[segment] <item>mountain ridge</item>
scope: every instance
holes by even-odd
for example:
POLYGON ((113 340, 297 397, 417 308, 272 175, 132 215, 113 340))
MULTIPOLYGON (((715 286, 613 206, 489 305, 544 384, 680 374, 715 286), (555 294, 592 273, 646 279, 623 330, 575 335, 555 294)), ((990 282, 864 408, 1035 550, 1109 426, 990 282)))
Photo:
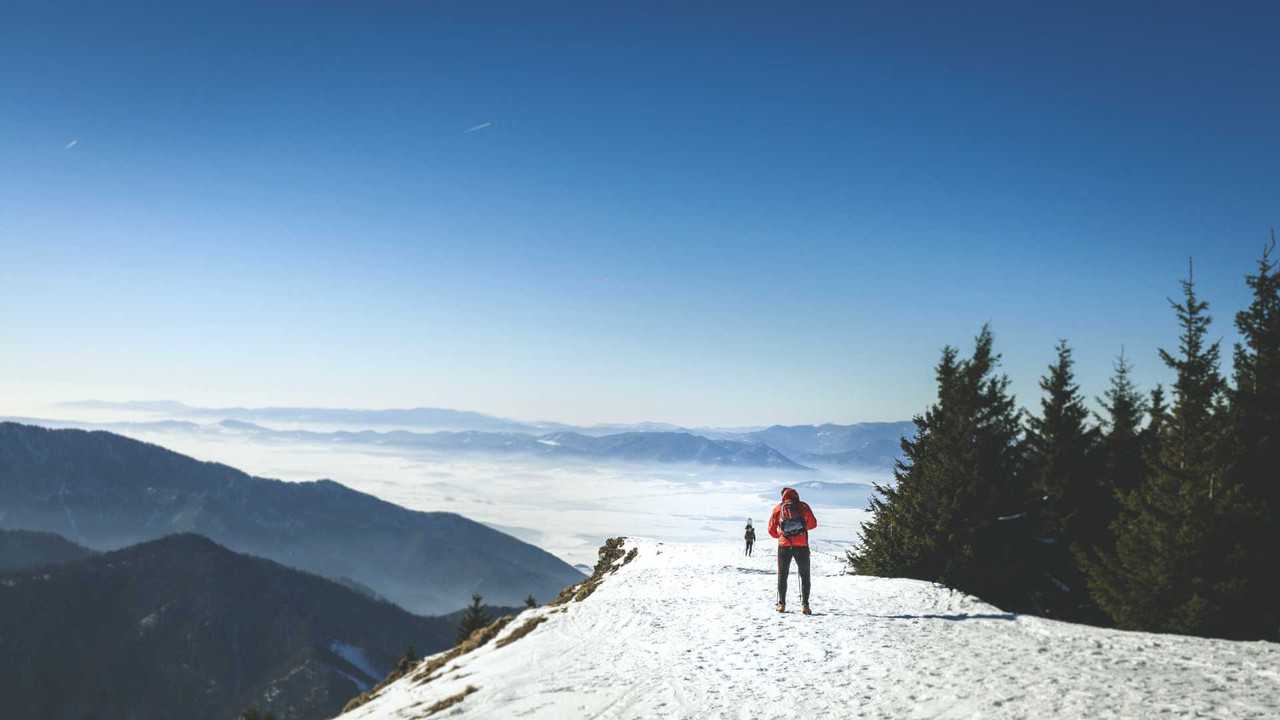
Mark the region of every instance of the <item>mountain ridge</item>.
POLYGON ((519 605, 529 593, 546 598, 581 576, 571 566, 534 546, 454 513, 412 511, 328 480, 295 483, 257 478, 225 465, 198 461, 155 445, 100 431, 56 430, 0 422, 0 526, 55 532, 96 550, 110 550, 181 531, 198 532, 234 550, 246 552, 327 577, 347 577, 413 611, 428 614, 448 613, 465 605, 476 591, 496 605, 519 605))
POLYGON ((371 426, 420 423, 422 427, 435 427, 434 423, 452 420, 455 425, 466 426, 468 420, 475 420, 480 426, 455 427, 451 429, 492 430, 496 428, 528 434, 542 434, 564 431, 593 435, 612 434, 627 432, 683 432, 710 437, 744 436, 776 428, 848 428, 911 424, 911 421, 862 421, 844 424, 830 422, 786 425, 782 424, 747 426, 684 425, 661 421, 605 422, 581 424, 547 420, 519 420, 476 411, 424 406, 397 408, 363 408, 284 406, 250 406, 204 407, 176 401, 123 401, 78 400, 56 403, 60 407, 75 409, 100 410, 211 418, 252 420, 255 416, 260 420, 323 422, 325 418, 342 418, 346 420, 360 420, 371 426))
POLYGON ((537 430, 538 424, 517 421, 472 411, 427 407, 367 409, 327 407, 276 406, 256 407, 205 407, 189 405, 178 401, 117 401, 84 400, 59 403, 60 407, 96 410, 129 411, 173 414, 190 417, 211 417, 246 420, 368 424, 373 425, 398 425, 457 426, 469 429, 481 429, 493 431, 537 430))
POLYGON ((273 714, 279 720, 322 720, 339 711, 347 698, 381 680, 409 645, 429 654, 452 645, 456 623, 448 618, 419 618, 390 603, 372 599, 332 581, 261 558, 233 552, 198 534, 174 534, 111 552, 33 570, 0 574, 0 653, 12 660, 0 681, 7 714, 53 720, 79 720, 86 717, 126 717, 153 720, 181 717, 193 720, 224 720, 251 706, 273 714))
POLYGON ((55 533, 24 530, 13 530, 0 528, 0 573, 17 572, 81 559, 94 555, 94 551, 70 541, 55 533))
MULTIPOLYGON (((774 425, 762 428, 687 428, 664 423, 603 424, 583 427, 559 423, 526 423, 465 411, 425 408, 398 410, 365 410, 334 408, 197 408, 167 401, 140 404, 151 413, 174 407, 186 408, 186 417, 202 417, 216 421, 213 425, 200 425, 187 420, 160 420, 93 422, 10 417, 16 421, 47 425, 129 431, 200 432, 215 427, 252 434, 261 439, 324 443, 335 442, 451 451, 460 450, 555 455, 567 449, 555 447, 556 435, 566 434, 601 439, 592 448, 576 442, 576 454, 603 459, 701 463, 796 469, 810 465, 859 466, 875 470, 890 469, 901 453, 901 437, 913 435, 915 428, 911 421, 805 425, 774 425), (325 413, 340 413, 348 422, 362 417, 371 427, 322 430, 301 427, 281 428, 260 424, 277 420, 300 422, 305 418, 324 424, 325 413), (740 443, 767 447, 763 453, 726 445, 711 451, 690 449, 684 456, 672 455, 670 437, 688 435, 715 443, 740 443), (464 421, 443 423, 451 428, 423 432, 432 423, 410 431, 388 417, 409 417, 420 410, 434 417, 483 418, 479 424, 464 421), (649 452, 626 452, 621 446, 643 437, 651 444, 649 452), (614 455, 603 450, 613 445, 614 455)), ((63 406, 112 409, 131 408, 133 404, 86 401, 63 406)))

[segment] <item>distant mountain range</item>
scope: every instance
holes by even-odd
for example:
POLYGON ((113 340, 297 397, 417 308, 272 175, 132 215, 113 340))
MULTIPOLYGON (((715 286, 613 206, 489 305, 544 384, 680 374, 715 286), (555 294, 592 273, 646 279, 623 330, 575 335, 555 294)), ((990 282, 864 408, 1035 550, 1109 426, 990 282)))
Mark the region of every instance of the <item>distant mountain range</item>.
POLYGON ((203 408, 170 401, 148 402, 83 401, 64 404, 64 408, 144 414, 156 418, 142 423, 105 423, 98 426, 153 431, 196 431, 205 426, 190 419, 218 421, 217 427, 251 433, 260 439, 367 444, 451 451, 461 450, 546 455, 573 455, 603 460, 686 462, 733 466, 798 469, 808 465, 856 466, 886 471, 900 454, 900 439, 915 432, 911 421, 784 426, 778 425, 761 428, 686 428, 664 423, 610 424, 579 426, 550 422, 522 422, 466 411, 435 408, 372 410, 341 408, 203 408), (317 430, 321 426, 341 426, 345 429, 317 430), (279 425, 304 426, 290 430, 279 425), (764 446, 762 451, 743 446, 764 446))
POLYGON ((455 637, 456 619, 419 617, 330 581, 262 559, 232 552, 200 536, 173 535, 117 551, 27 571, 0 574, 0 657, 6 658, 0 686, 4 717, 67 720, 98 718, 230 720, 252 706, 281 720, 318 720, 336 715, 347 699, 381 680, 410 645, 423 655, 450 647, 455 637))
POLYGON ((286 424, 294 426, 343 426, 347 429, 384 429, 391 428, 533 434, 567 431, 590 435, 603 435, 630 432, 691 432, 697 434, 700 430, 663 422, 605 423, 590 425, 576 425, 551 421, 520 421, 471 411, 426 407, 378 409, 304 407, 202 407, 175 401, 117 401, 82 400, 59 403, 59 407, 71 410, 101 411, 138 414, 171 419, 216 420, 238 420, 248 422, 286 424))
POLYGON ((199 418, 234 419, 252 422, 279 422, 305 424, 327 424, 366 427, 404 426, 492 432, 547 432, 548 426, 504 419, 475 412, 436 408, 379 409, 373 410, 344 408, 270 407, 234 407, 214 408, 193 406, 173 401, 137 401, 117 402, 89 400, 61 403, 63 407, 75 409, 137 412, 168 416, 172 418, 199 418))
POLYGON ((178 532, 196 532, 238 551, 247 552, 327 577, 348 579, 419 614, 440 614, 458 609, 477 591, 495 605, 519 605, 529 593, 540 598, 551 597, 582 576, 571 566, 534 546, 453 513, 411 511, 327 480, 297 483, 256 478, 225 465, 201 462, 150 444, 101 431, 54 430, 13 423, 0 423, 0 527, 55 532, 95 550, 114 549, 178 532))
POLYGON ((767 445, 800 462, 843 465, 858 465, 890 468, 901 453, 901 439, 914 433, 914 422, 899 422, 873 422, 844 425, 833 424, 790 426, 775 425, 761 430, 741 433, 725 433, 727 438, 767 445))
POLYGON ((335 443, 387 446, 457 452, 517 453, 544 456, 573 457, 634 462, 687 462, 704 464, 801 470, 808 469, 762 443, 709 438, 685 432, 630 432, 596 436, 567 431, 538 435, 473 431, 421 433, 400 430, 387 432, 363 431, 316 432, 301 430, 277 430, 241 421, 225 420, 220 423, 223 429, 249 434, 260 440, 311 443, 329 445, 335 443))
POLYGON ((571 432, 560 432, 539 437, 535 441, 556 451, 596 457, 630 461, 661 462, 692 462, 716 465, 763 467, 792 470, 808 469, 766 445, 732 440, 717 440, 685 432, 631 432, 599 436, 592 436, 571 432))

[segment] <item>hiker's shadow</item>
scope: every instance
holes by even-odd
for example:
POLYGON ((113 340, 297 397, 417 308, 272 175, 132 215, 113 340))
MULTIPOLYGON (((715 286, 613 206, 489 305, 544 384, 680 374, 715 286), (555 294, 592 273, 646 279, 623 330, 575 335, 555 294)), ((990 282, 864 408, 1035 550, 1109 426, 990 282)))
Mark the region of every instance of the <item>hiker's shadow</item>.
POLYGON ((732 569, 742 574, 767 575, 772 575, 776 573, 772 570, 768 570, 755 568, 737 567, 730 568, 726 565, 726 569, 732 569))

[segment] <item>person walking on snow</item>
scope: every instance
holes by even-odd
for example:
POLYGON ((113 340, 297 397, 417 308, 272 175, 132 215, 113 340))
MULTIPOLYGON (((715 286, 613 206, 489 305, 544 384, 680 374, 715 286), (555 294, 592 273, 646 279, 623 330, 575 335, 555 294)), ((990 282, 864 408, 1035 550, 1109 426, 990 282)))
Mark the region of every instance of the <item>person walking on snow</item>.
POLYGON ((749 518, 746 523, 745 534, 745 553, 748 557, 752 555, 752 550, 755 539, 755 531, 749 518))
POLYGON ((782 488, 780 503, 772 509, 767 529, 771 536, 778 539, 777 568, 778 601, 776 607, 777 612, 784 612, 791 561, 795 559, 801 583, 802 612, 807 615, 812 614, 809 606, 810 590, 810 552, 808 544, 808 531, 817 527, 816 519, 807 503, 801 502, 795 488, 782 488))

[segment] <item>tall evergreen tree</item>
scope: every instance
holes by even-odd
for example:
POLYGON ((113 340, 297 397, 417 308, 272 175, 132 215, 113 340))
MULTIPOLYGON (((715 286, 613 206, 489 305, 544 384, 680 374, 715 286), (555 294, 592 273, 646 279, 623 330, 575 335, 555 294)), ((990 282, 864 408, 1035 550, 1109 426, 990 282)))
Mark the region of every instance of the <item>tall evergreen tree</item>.
MULTIPOLYGON (((1144 480, 1148 469, 1157 464, 1169 414, 1169 410, 1165 391, 1163 385, 1158 384, 1151 392, 1147 410, 1148 421, 1146 426, 1141 433, 1141 438, 1144 460, 1144 480)), ((1131 488, 1121 488, 1125 490, 1136 490, 1142 483, 1138 483, 1131 488)))
MULTIPOLYGON (((1183 282, 1183 301, 1172 303, 1182 329, 1178 354, 1160 350, 1161 359, 1176 373, 1172 405, 1166 414, 1152 415, 1159 447, 1142 487, 1122 495, 1124 511, 1115 524, 1115 550, 1087 566, 1091 590, 1100 605, 1120 627, 1158 631, 1231 636, 1239 633, 1233 615, 1247 608, 1248 582, 1241 569, 1241 541, 1236 524, 1240 520, 1237 491, 1223 484, 1225 440, 1224 382, 1219 371, 1219 345, 1206 340, 1211 321, 1207 303, 1197 297, 1192 276, 1183 282)), ((1156 396, 1153 411, 1164 401, 1156 396)))
POLYGON ((492 619, 483 604, 483 597, 478 593, 473 593, 471 603, 464 611, 459 624, 456 642, 461 643, 471 636, 474 631, 485 627, 491 623, 492 619))
MULTIPOLYGON (((1149 405, 1132 381, 1132 365, 1122 351, 1115 364, 1109 387, 1098 401, 1105 413, 1098 418, 1102 429, 1099 452, 1099 470, 1105 495, 1099 499, 1095 529, 1100 531, 1094 536, 1083 540, 1090 547, 1111 547, 1110 526, 1120 512, 1118 493, 1130 492, 1143 484, 1145 471, 1143 419, 1149 405)), ((1158 392, 1162 402, 1163 389, 1158 388, 1153 393, 1158 392)))
POLYGON ((914 438, 901 438, 902 457, 895 461, 893 484, 874 484, 876 492, 869 500, 870 521, 863 524, 859 547, 848 555, 854 572, 867 575, 915 577, 921 579, 936 579, 941 572, 939 541, 933 529, 949 527, 954 524, 950 507, 944 508, 934 499, 942 495, 948 478, 940 473, 942 446, 948 439, 943 434, 943 427, 950 415, 960 413, 946 400, 956 395, 955 387, 960 384, 960 362, 956 348, 947 345, 935 370, 938 402, 913 419, 916 429, 914 438))
POLYGON ((1177 356, 1163 349, 1158 350, 1161 359, 1176 375, 1173 391, 1174 399, 1162 433, 1161 464, 1182 481, 1180 489, 1191 495, 1213 498, 1221 481, 1225 434, 1227 429, 1224 408, 1226 384, 1220 372, 1220 342, 1206 342, 1211 319, 1207 313, 1209 305, 1196 296, 1193 275, 1183 282, 1184 298, 1182 303, 1171 302, 1183 331, 1177 356))
POLYGON ((1280 511, 1280 424, 1280 271, 1272 260, 1275 244, 1274 232, 1258 264, 1258 274, 1245 277, 1253 296, 1250 306, 1236 315, 1236 325, 1243 342, 1236 345, 1234 352, 1234 371, 1235 386, 1232 397, 1234 427, 1239 445, 1240 456, 1232 471, 1248 488, 1250 494, 1267 502, 1270 510, 1280 511))
POLYGON ((1027 444, 1032 507, 1039 507, 1037 517, 1039 550, 1036 554, 1040 581, 1033 586, 1032 602, 1040 613, 1061 617, 1081 618, 1091 603, 1070 549, 1073 544, 1094 545, 1105 532, 1104 505, 1108 496, 1095 467, 1098 431, 1087 424, 1090 414, 1074 377, 1074 364, 1069 344, 1064 340, 1057 345, 1057 358, 1039 384, 1043 392, 1040 415, 1028 416, 1027 444))
POLYGON ((1271 553, 1280 543, 1280 272, 1271 258, 1277 244, 1274 230, 1258 264, 1257 274, 1246 276, 1246 283, 1252 292, 1251 305, 1236 315, 1236 326, 1242 339, 1234 348, 1234 388, 1231 394, 1233 429, 1233 461, 1228 472, 1229 482, 1238 486, 1245 502, 1250 505, 1258 524, 1248 548, 1254 596, 1261 600, 1257 609, 1258 631, 1265 637, 1280 638, 1280 606, 1273 600, 1280 589, 1280 582, 1271 553))
POLYGON ((854 571, 863 574, 910 577, 940 582, 1005 605, 1021 603, 1025 585, 1024 560, 999 519, 1019 516, 1025 497, 1020 444, 1021 416, 1008 389, 1009 379, 995 372, 1000 358, 993 351, 993 333, 984 325, 970 357, 961 361, 955 348, 945 347, 936 369, 938 400, 915 420, 916 436, 902 441, 903 458, 895 465, 895 485, 876 485, 878 495, 871 500, 872 519, 863 526, 859 547, 848 555, 854 571))
MULTIPOLYGON (((1099 572, 1097 566, 1099 554, 1108 555, 1115 553, 1113 528, 1121 512, 1124 499, 1144 484, 1151 436, 1159 431, 1160 421, 1165 411, 1162 388, 1158 386, 1152 391, 1150 404, 1139 392, 1131 379, 1132 367, 1122 350, 1116 361, 1109 387, 1098 401, 1105 413, 1099 417, 1101 428, 1096 469, 1099 474, 1098 494, 1093 500, 1093 523, 1075 541, 1072 550, 1078 574, 1077 583, 1099 572), (1143 421, 1150 407, 1153 419, 1144 429, 1143 421)), ((1105 618, 1092 600, 1078 619, 1103 624, 1105 618)))
POLYGON ((1028 417, 1027 447, 1030 455, 1031 491, 1046 504, 1045 515, 1049 523, 1045 528, 1050 532, 1071 534, 1093 493, 1088 486, 1096 483, 1091 461, 1099 433, 1088 425, 1089 411, 1074 377, 1074 363, 1071 350, 1065 340, 1059 342, 1056 359, 1040 382, 1044 395, 1041 401, 1041 414, 1028 417))

